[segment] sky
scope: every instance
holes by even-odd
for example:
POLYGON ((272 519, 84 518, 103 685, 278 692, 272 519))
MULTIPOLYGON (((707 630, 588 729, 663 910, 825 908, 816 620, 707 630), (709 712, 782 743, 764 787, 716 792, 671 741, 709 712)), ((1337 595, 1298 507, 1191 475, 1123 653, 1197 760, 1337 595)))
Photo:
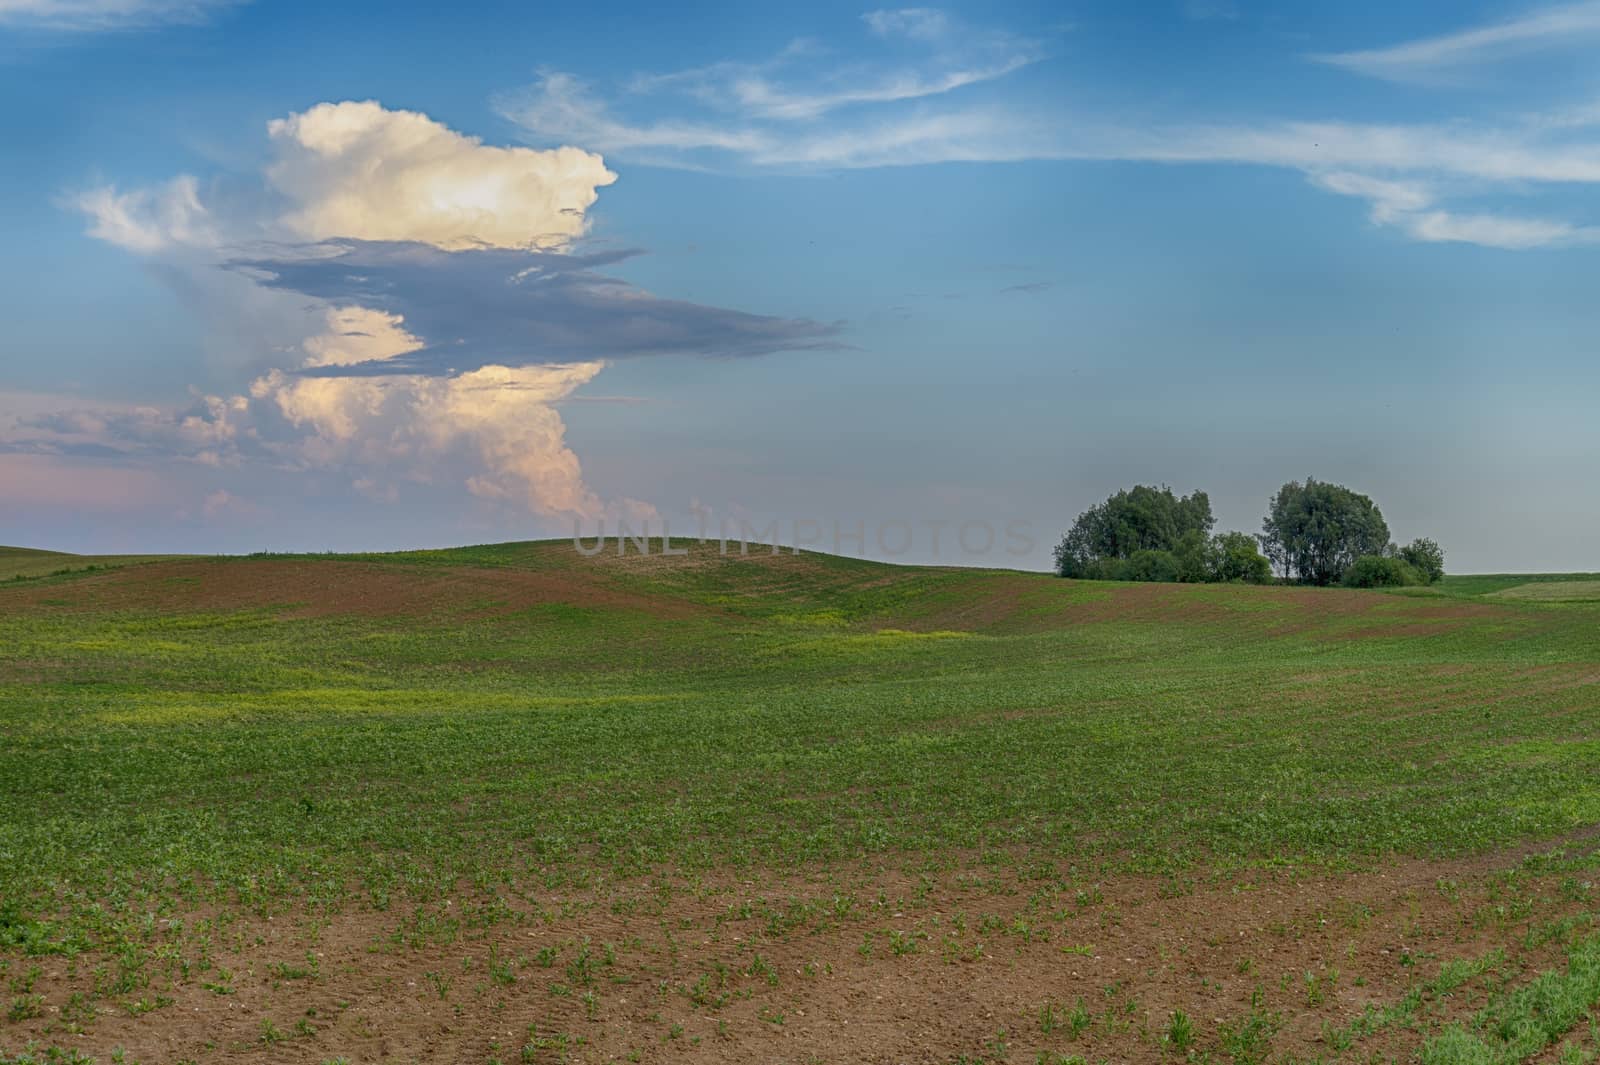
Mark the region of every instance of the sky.
POLYGON ((1600 265, 1600 2, 1286 5, 1220 0, 949 5, 575 5, 247 0, 0 0, 0 543, 87 552, 389 549, 633 531, 769 539, 894 560, 1040 568, 1075 515, 1134 482, 1207 491, 1222 528, 1255 532, 1278 485, 1313 475, 1371 495, 1399 541, 1433 536, 1455 572, 1600 570, 1595 269, 1600 265))

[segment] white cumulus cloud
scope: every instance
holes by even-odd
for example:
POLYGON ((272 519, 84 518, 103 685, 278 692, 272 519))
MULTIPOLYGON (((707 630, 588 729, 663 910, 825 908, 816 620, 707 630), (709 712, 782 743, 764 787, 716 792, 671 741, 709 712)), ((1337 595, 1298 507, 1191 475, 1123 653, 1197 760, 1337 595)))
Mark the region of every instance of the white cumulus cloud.
POLYGON ((477 246, 518 247, 559 243, 583 234, 585 213, 598 199, 598 189, 617 179, 596 153, 572 147, 539 150, 490 146, 454 131, 418 112, 386 109, 374 101, 326 103, 270 123, 267 129, 277 157, 266 169, 267 180, 291 205, 280 221, 297 237, 314 241, 340 237, 370 240, 421 241, 447 250, 477 246))

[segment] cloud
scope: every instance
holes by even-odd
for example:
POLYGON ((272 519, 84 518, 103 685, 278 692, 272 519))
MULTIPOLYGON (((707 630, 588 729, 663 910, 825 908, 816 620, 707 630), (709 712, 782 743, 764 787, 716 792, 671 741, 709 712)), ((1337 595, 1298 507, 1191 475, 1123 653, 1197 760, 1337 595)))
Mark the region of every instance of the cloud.
POLYGON ((1103 157, 1171 163, 1240 163, 1284 167, 1302 171, 1319 189, 1367 200, 1372 223, 1399 228, 1418 241, 1468 243, 1510 250, 1596 244, 1596 227, 1480 209, 1461 211, 1444 206, 1448 198, 1478 198, 1506 187, 1528 196, 1530 186, 1582 185, 1600 183, 1600 151, 1590 144, 1547 138, 1548 125, 1537 122, 1498 128, 1475 128, 1457 124, 1427 125, 1368 125, 1328 122, 1253 127, 1183 127, 1140 134, 1110 134, 1098 145, 1103 157))
POLYGON ((482 502, 547 516, 648 515, 648 505, 629 500, 604 501, 586 483, 557 408, 613 360, 653 355, 732 357, 840 346, 838 325, 752 314, 658 297, 602 272, 638 252, 581 250, 589 210, 616 175, 588 148, 492 147, 419 113, 350 101, 322 104, 267 124, 267 160, 259 174, 202 180, 187 174, 145 189, 92 188, 67 201, 89 219, 89 234, 144 257, 194 299, 197 311, 233 322, 235 335, 259 341, 241 358, 238 394, 201 397, 169 407, 109 408, 66 405, 0 421, 0 452, 156 463, 172 460, 224 470, 258 466, 344 478, 349 490, 370 499, 396 499, 411 486, 454 484, 482 502))
POLYGON ((1432 242, 1456 242, 1512 250, 1559 246, 1593 245, 1600 242, 1600 227, 1575 225, 1561 221, 1515 217, 1486 213, 1456 213, 1441 210, 1421 213, 1407 220, 1407 229, 1416 239, 1432 242))
POLYGON ((182 175, 161 185, 121 193, 113 186, 100 187, 80 194, 72 199, 71 205, 91 218, 89 235, 142 254, 151 254, 175 247, 215 248, 220 238, 199 195, 197 179, 188 175, 182 175))
MULTIPOLYGON (((68 408, 0 423, 0 470, 22 463, 109 461, 124 469, 147 461, 162 469, 175 461, 224 471, 253 466, 331 476, 365 498, 396 501, 407 487, 453 484, 481 501, 549 518, 595 519, 617 516, 639 518, 654 515, 651 506, 630 499, 604 502, 585 484, 579 459, 565 443, 565 427, 555 405, 600 372, 602 363, 523 367, 488 366, 448 378, 417 375, 347 378, 297 378, 276 370, 254 381, 248 396, 202 396, 185 408, 68 408)), ((201 508, 208 518, 249 512, 229 489, 215 489, 201 508)), ((154 474, 145 468, 140 484, 154 474)))
POLYGON ((741 107, 757 117, 787 120, 806 120, 819 118, 831 112, 851 105, 893 103, 943 95, 964 87, 1000 78, 1035 61, 1030 55, 1018 54, 988 64, 930 72, 904 71, 887 74, 859 84, 832 89, 798 91, 781 87, 760 79, 746 79, 733 85, 733 95, 741 107))
MULTIPOLYGON (((604 517, 609 510, 584 483, 578 458, 564 443, 565 427, 554 406, 601 371, 603 362, 515 367, 489 365, 447 378, 397 372, 399 359, 422 343, 405 329, 399 316, 353 306, 329 309, 326 332, 305 341, 308 367, 388 366, 388 373, 359 377, 308 377, 274 371, 254 381, 250 391, 259 421, 267 422, 263 405, 309 436, 293 437, 275 452, 286 460, 320 468, 362 470, 351 486, 367 498, 398 499, 395 480, 432 480, 448 467, 474 497, 511 502, 543 516, 604 517)), ((626 507, 638 511, 644 505, 625 500, 626 507)))
MULTIPOLYGON (((501 114, 541 140, 566 139, 592 145, 600 150, 652 165, 695 169, 746 168, 806 171, 875 168, 958 161, 991 162, 1062 157, 1069 153, 1058 126, 996 106, 894 114, 795 130, 760 112, 775 105, 775 96, 745 107, 743 116, 730 125, 704 120, 664 120, 635 124, 619 119, 576 78, 562 73, 545 73, 527 91, 497 100, 501 114)), ((814 117, 838 103, 844 94, 831 96, 783 97, 789 112, 781 118, 814 117)), ((881 84, 875 91, 891 92, 881 84)))
POLYGON ((621 100, 608 100, 573 74, 544 70, 530 87, 498 97, 496 108, 537 142, 571 142, 654 165, 700 168, 842 169, 952 160, 1031 157, 1019 115, 994 106, 974 108, 947 103, 967 90, 998 82, 1046 57, 1042 41, 1006 32, 967 26, 935 8, 869 11, 862 21, 885 53, 872 61, 841 63, 829 51, 798 41, 769 58, 753 62, 730 60, 692 69, 636 76, 626 84, 621 100), (640 121, 614 112, 615 102, 633 104, 646 97, 673 99, 690 110, 640 121))
POLYGON ((596 270, 639 253, 625 250, 591 253, 479 248, 448 253, 421 243, 342 241, 295 249, 283 257, 236 260, 230 266, 253 273, 260 285, 380 313, 394 323, 403 322, 414 342, 405 350, 371 355, 375 343, 361 335, 325 342, 306 372, 326 376, 379 373, 449 373, 493 363, 531 364, 598 361, 667 355, 737 358, 800 350, 839 350, 840 324, 758 315, 658 297, 596 270))
POLYGON ((190 24, 204 22, 216 11, 241 4, 248 0, 0 0, 0 25, 63 32, 85 32, 136 29, 165 24, 190 24))
POLYGON ((309 240, 336 238, 419 241, 449 250, 485 245, 504 248, 559 244, 583 234, 585 213, 598 197, 598 189, 617 180, 598 154, 569 146, 546 151, 486 146, 477 138, 464 136, 417 112, 389 110, 373 101, 319 104, 308 111, 270 122, 267 130, 277 156, 266 170, 267 181, 293 205, 280 221, 297 237, 309 240))
POLYGON ((1185 0, 1183 7, 1184 16, 1192 21, 1237 21, 1242 15, 1237 5, 1226 0, 1185 0))
POLYGON ((288 422, 311 433, 283 453, 308 466, 338 470, 360 469, 351 486, 368 498, 398 499, 397 481, 428 481, 450 475, 474 496, 552 517, 600 518, 620 507, 635 513, 649 508, 629 500, 608 508, 585 484, 579 459, 565 444, 565 426, 554 405, 598 374, 604 364, 594 363, 523 367, 489 366, 451 377, 408 376, 309 378, 272 373, 252 385, 253 399, 276 407, 288 422))
POLYGON ((1515 18, 1484 26, 1423 38, 1383 48, 1317 55, 1315 60, 1365 75, 1399 81, 1433 79, 1450 72, 1548 49, 1587 47, 1600 33, 1600 3, 1587 2, 1539 9, 1515 18))
POLYGON ((1488 182, 1589 183, 1600 181, 1600 149, 1590 143, 1551 139, 1531 127, 1514 125, 1488 126, 1459 123, 1413 124, 1354 123, 1337 121, 1294 121, 1231 126, 1198 124, 1140 128, 1100 126, 1053 139, 1061 157, 1126 159, 1161 162, 1220 162, 1281 166, 1312 172, 1339 169, 1380 172, 1388 174, 1428 172, 1488 182))
MULTIPOLYGON (((565 140, 654 165, 748 172, 812 172, 953 162, 994 163, 1033 160, 1142 162, 1175 165, 1254 165, 1294 170, 1325 191, 1366 200, 1369 220, 1423 242, 1471 243, 1511 250, 1592 244, 1594 227, 1499 202, 1510 196, 1527 199, 1553 187, 1600 184, 1600 148, 1585 133, 1600 122, 1596 106, 1565 107, 1499 121, 1357 122, 1335 118, 1153 123, 1135 116, 1085 116, 1065 98, 1007 98, 1004 78, 1046 56, 1042 41, 965 25, 934 8, 868 11, 862 24, 891 50, 869 62, 830 66, 832 51, 800 41, 758 63, 727 60, 704 67, 634 78, 624 93, 607 97, 570 74, 545 71, 528 90, 498 99, 498 109, 536 141, 565 140), (641 97, 649 97, 649 117, 632 118, 641 97)), ((1580 39, 1600 26, 1599 1, 1541 10, 1504 23, 1378 50, 1317 58, 1367 72, 1442 67, 1580 39)), ((1183 7, 1189 17, 1236 17, 1233 5, 1208 1, 1183 7)))
POLYGON ((172 458, 210 467, 237 465, 242 449, 252 445, 256 431, 245 423, 250 405, 244 397, 200 396, 187 405, 166 409, 150 406, 70 405, 30 414, 11 415, 0 422, 0 451, 73 457, 172 458))
POLYGON ((1398 226, 1415 240, 1438 243, 1466 243, 1509 250, 1596 243, 1600 229, 1562 222, 1482 213, 1458 213, 1435 207, 1435 193, 1425 184, 1380 179, 1360 174, 1336 172, 1312 175, 1313 183, 1332 192, 1366 199, 1370 205, 1370 218, 1377 225, 1398 226))
POLYGON ((925 41, 939 40, 952 32, 949 18, 941 11, 929 8, 908 8, 896 10, 875 10, 862 15, 862 19, 875 34, 886 37, 903 36, 914 40, 925 41))
POLYGON ((476 449, 486 470, 469 478, 466 485, 475 496, 519 501, 537 513, 595 519, 606 516, 606 508, 584 483, 577 457, 564 443, 564 424, 552 405, 600 372, 600 363, 514 368, 493 365, 447 380, 430 380, 420 385, 414 403, 418 428, 440 446, 463 439, 476 449))
POLYGON ((386 109, 374 101, 325 103, 267 124, 269 159, 254 190, 235 188, 208 205, 197 178, 186 174, 155 186, 125 192, 109 185, 79 193, 69 202, 91 219, 89 234, 146 255, 177 248, 212 249, 245 242, 322 240, 336 237, 416 241, 442 248, 562 246, 585 233, 587 211, 616 176, 596 153, 566 146, 548 150, 484 145, 417 112, 386 109))

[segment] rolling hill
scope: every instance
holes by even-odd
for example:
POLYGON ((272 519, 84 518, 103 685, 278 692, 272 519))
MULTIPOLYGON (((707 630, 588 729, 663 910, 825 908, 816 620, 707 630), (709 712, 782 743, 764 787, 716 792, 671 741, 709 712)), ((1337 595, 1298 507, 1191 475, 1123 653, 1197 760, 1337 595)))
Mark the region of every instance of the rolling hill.
POLYGON ((1430 1046, 1509 1051, 1498 1019, 1532 1007, 1515 995, 1537 977, 1586 995, 1600 794, 1600 607, 1505 593, 1578 581, 1454 579, 1424 595, 1281 587, 1104 584, 1007 571, 892 566, 818 554, 726 556, 699 544, 674 557, 582 556, 561 540, 379 555, 172 558, 61 573, 60 556, 0 555, 39 574, 0 583, 0 952, 18 989, 1 1039, 167 1058, 446 1056, 458 1060, 672 1060, 688 1047, 709 1060, 777 1060, 824 1046, 839 1059, 899 1061, 907 1030, 928 1061, 1005 1060, 1000 1043, 1039 1060, 1171 1060, 1173 1033, 1213 1061, 1329 1053, 1411 1056, 1430 1046))

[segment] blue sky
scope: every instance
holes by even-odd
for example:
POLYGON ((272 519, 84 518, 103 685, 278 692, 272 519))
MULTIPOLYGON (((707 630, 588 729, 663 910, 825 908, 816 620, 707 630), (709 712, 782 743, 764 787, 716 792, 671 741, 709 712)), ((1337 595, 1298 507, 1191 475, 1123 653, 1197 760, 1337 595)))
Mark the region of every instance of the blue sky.
POLYGON ((1398 538, 1435 536, 1457 571, 1592 569, 1600 499, 1588 479, 1600 456, 1592 280, 1600 236, 1591 190, 1600 179, 1600 4, 1350 4, 1305 11, 1226 0, 899 8, 621 5, 600 12, 510 4, 314 4, 188 0, 0 0, 0 275, 8 318, 0 335, 0 542, 98 551, 382 548, 570 534, 575 522, 778 527, 878 556, 1045 567, 1050 546, 1077 512, 1134 481, 1208 490, 1223 526, 1254 531, 1276 486, 1309 475, 1350 484, 1377 499, 1398 538), (962 526, 1000 534, 987 554, 952 544, 962 526))

